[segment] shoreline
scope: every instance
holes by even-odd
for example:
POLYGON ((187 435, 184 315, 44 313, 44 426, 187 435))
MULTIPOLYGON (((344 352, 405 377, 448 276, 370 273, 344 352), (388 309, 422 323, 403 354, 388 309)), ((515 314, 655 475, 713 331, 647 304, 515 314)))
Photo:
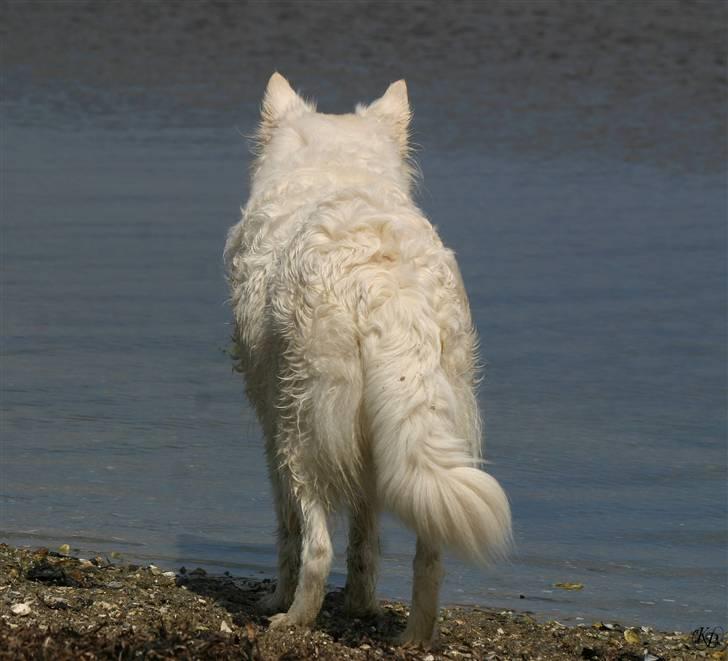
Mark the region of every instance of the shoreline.
POLYGON ((314 627, 268 631, 268 618, 257 611, 256 601, 272 587, 272 581, 208 574, 202 569, 181 568, 167 572, 153 565, 117 564, 102 556, 87 560, 44 549, 16 548, 0 543, 0 659, 125 659, 129 658, 240 659, 370 659, 385 658, 434 660, 439 659, 591 659, 655 661, 659 659, 726 659, 726 640, 711 647, 704 641, 694 641, 690 633, 661 632, 645 627, 630 628, 614 623, 586 623, 571 627, 555 621, 540 622, 527 612, 474 607, 445 607, 440 609, 439 634, 428 650, 397 646, 396 636, 404 627, 408 605, 397 601, 381 600, 381 614, 370 618, 351 618, 343 612, 342 591, 329 592, 314 627))

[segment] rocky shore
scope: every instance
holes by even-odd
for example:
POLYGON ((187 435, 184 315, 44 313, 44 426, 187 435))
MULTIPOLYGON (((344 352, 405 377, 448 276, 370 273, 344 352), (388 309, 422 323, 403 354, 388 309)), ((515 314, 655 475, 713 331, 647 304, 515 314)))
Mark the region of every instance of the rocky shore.
POLYGON ((272 588, 271 582, 228 576, 210 576, 203 569, 182 567, 172 572, 158 567, 128 564, 115 557, 75 558, 66 554, 71 549, 18 549, 0 543, 0 659, 349 659, 488 659, 594 659, 654 661, 658 659, 726 659, 725 641, 712 646, 687 634, 597 622, 570 628, 558 622, 538 622, 530 613, 476 608, 442 608, 438 640, 428 649, 402 648, 395 641, 407 617, 407 605, 383 600, 381 614, 371 619, 351 619, 343 612, 341 592, 331 592, 313 629, 267 630, 267 618, 256 611, 256 604, 261 595, 272 588))

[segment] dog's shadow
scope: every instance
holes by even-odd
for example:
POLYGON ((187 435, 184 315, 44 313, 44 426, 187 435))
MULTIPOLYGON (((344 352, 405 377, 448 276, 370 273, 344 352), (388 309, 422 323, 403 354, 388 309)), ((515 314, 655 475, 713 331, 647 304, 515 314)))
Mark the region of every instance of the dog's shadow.
MULTIPOLYGON (((330 635, 333 640, 350 647, 358 647, 364 644, 396 644, 397 637, 405 628, 406 612, 400 604, 384 602, 378 614, 362 617, 353 617, 345 611, 343 590, 337 589, 326 594, 323 606, 313 627, 330 635)), ((268 628, 270 618, 260 610, 259 603, 260 599, 275 588, 275 581, 250 579, 228 576, 209 576, 193 572, 177 576, 177 583, 192 592, 210 599, 230 613, 232 621, 239 626, 245 627, 252 623, 257 628, 263 630, 268 628)))

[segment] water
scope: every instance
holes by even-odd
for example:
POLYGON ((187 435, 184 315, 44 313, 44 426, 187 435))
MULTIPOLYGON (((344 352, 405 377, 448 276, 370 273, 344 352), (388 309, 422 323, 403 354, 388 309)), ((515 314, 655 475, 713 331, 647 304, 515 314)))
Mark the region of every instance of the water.
MULTIPOLYGON (((418 200, 459 257, 488 366, 482 392, 490 467, 512 498, 517 548, 510 564, 479 571, 450 558, 442 601, 520 608, 565 621, 603 619, 685 630, 726 622, 726 268, 725 113, 719 68, 699 58, 715 56, 713 4, 696 10, 665 2, 662 12, 641 16, 654 27, 636 42, 624 41, 625 12, 595 17, 565 2, 543 16, 538 4, 492 4, 487 13, 467 4, 462 17, 428 4, 394 7, 389 37, 377 37, 380 17, 355 5, 324 11, 321 5, 232 6, 197 3, 180 12, 170 4, 148 5, 145 18, 120 6, 110 11, 61 4, 13 6, 5 22, 2 141, 2 352, 0 442, 0 539, 15 544, 70 545, 84 554, 113 550, 170 567, 198 565, 243 575, 271 575, 275 565, 273 513, 257 425, 225 352, 231 330, 221 260, 224 238, 247 195, 248 155, 240 133, 252 130, 265 77, 277 66, 328 110, 345 111, 357 100, 375 97, 399 74, 406 73, 416 113, 415 128, 424 180, 418 200), (589 34, 607 28, 622 57, 598 56, 589 34), (322 43, 320 32, 353 19, 363 38, 352 45, 338 33, 322 43), (563 592, 552 585, 562 581, 584 583, 580 592, 563 592), (22 25, 32 19, 37 38, 23 39, 22 25), (681 34, 668 32, 670 21, 693 28, 681 34), (580 66, 592 56, 592 75, 580 77, 580 66), (468 39, 501 36, 474 49, 468 39), (559 45, 562 31, 571 29, 572 45, 559 45)), ((395 522, 384 521, 382 596, 408 597, 414 539, 395 522)), ((344 584, 344 525, 338 522, 332 584, 344 584)))

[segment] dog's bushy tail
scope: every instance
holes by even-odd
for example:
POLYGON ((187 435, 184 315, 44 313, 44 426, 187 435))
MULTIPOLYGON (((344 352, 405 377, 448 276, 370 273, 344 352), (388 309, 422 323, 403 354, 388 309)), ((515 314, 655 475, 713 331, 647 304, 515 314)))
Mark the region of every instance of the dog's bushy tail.
POLYGON ((466 439, 463 430, 478 434, 478 426, 456 418, 464 409, 441 363, 441 333, 423 295, 408 299, 402 292, 386 299, 369 311, 368 326, 362 345, 364 381, 364 417, 377 475, 377 488, 384 508, 395 513, 411 528, 430 543, 449 547, 471 561, 486 563, 504 556, 511 542, 511 518, 507 497, 496 479, 479 468, 479 454, 472 449, 479 446, 480 439, 466 439))

